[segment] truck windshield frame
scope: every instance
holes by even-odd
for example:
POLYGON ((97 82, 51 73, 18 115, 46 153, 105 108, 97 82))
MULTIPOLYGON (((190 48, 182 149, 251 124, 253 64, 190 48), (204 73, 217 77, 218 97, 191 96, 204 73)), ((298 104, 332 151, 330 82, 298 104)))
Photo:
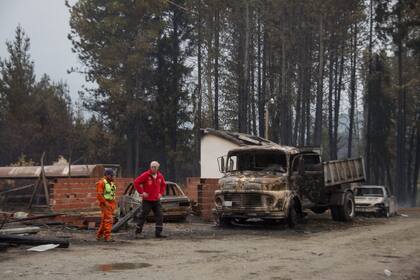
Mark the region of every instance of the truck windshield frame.
POLYGON ((232 153, 228 155, 227 164, 227 172, 246 171, 267 171, 272 172, 287 173, 287 157, 285 153, 281 151, 251 150, 252 151, 246 150, 248 151, 237 151, 232 153))

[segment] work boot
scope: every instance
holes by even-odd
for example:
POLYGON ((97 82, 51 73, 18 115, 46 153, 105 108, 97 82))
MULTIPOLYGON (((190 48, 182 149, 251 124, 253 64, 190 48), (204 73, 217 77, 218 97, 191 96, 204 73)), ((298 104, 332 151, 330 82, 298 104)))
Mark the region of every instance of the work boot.
POLYGON ((142 232, 142 227, 136 226, 135 232, 136 236, 137 234, 141 234, 142 232))
POLYGON ((104 241, 104 237, 102 236, 100 237, 96 237, 96 241, 101 242, 99 241, 104 241))
POLYGON ((136 227, 134 234, 134 238, 137 239, 145 239, 146 237, 142 232, 142 228, 137 226, 136 227))
POLYGON ((158 238, 167 238, 167 236, 161 233, 155 233, 155 237, 158 238))

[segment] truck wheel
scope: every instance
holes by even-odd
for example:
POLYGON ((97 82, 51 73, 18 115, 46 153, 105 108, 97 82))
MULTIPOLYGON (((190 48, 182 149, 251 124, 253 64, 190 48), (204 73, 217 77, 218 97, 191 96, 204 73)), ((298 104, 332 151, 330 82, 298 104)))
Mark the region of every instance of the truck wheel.
POLYGON ((289 205, 287 219, 287 221, 289 228, 293 228, 297 225, 299 221, 298 212, 296 208, 295 202, 296 201, 292 200, 289 205))
POLYGON ((220 215, 219 214, 216 218, 216 225, 220 227, 230 227, 232 224, 232 219, 230 218, 223 217, 220 215))
POLYGON ((332 216, 333 220, 338 221, 343 221, 347 222, 352 220, 355 214, 355 206, 354 197, 352 193, 350 192, 346 192, 344 196, 344 204, 342 205, 336 206, 332 206, 331 209, 332 216))

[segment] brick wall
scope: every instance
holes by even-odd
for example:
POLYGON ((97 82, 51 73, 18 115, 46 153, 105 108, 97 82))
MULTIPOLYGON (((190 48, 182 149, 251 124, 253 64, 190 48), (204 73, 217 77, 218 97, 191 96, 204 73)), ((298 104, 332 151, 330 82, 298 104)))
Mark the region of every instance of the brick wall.
MULTIPOLYGON (((81 211, 79 210, 90 211, 99 210, 98 203, 96 196, 96 182, 100 179, 96 178, 64 178, 62 179, 58 179, 51 189, 50 200, 50 206, 53 211, 81 211)), ((134 180, 131 178, 114 178, 117 185, 117 198, 122 195, 126 186, 134 180)))
POLYGON ((200 215, 205 221, 213 221, 214 219, 212 212, 212 210, 214 207, 214 193, 218 188, 218 179, 211 179, 192 177, 187 179, 185 192, 188 197, 195 202, 197 202, 200 215))
POLYGON ((200 177, 189 177, 186 179, 186 183, 184 189, 183 189, 186 196, 190 198, 192 201, 197 202, 198 200, 197 186, 200 184, 200 177))
POLYGON ((202 180, 202 182, 198 187, 198 203, 201 210, 201 217, 206 221, 213 221, 214 219, 213 215, 212 210, 214 207, 214 193, 218 188, 217 179, 216 182, 212 181, 202 180))
MULTIPOLYGON (((58 179, 51 188, 50 201, 51 210, 59 212, 64 211, 95 211, 99 210, 98 203, 96 196, 96 182, 100 179, 96 178, 65 178, 61 179, 58 179)), ((209 179, 194 177, 187 178, 186 185, 184 189, 185 194, 192 200, 198 204, 200 215, 205 221, 213 221, 212 209, 214 206, 214 193, 218 188, 218 179, 209 179)), ((134 180, 131 178, 116 178, 115 181, 117 185, 117 200, 123 193, 126 186, 134 180)))

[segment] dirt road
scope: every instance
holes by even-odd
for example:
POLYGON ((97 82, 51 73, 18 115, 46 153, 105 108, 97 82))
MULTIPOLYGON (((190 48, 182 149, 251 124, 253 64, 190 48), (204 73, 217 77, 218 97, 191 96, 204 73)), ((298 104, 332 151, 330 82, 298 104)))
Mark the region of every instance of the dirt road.
POLYGON ((27 252, 25 247, 14 248, 5 253, 0 253, 0 279, 159 279, 361 279, 420 279, 420 208, 401 211, 409 217, 398 216, 391 219, 359 217, 351 225, 331 221, 327 215, 309 215, 304 223, 299 229, 291 230, 279 225, 266 226, 262 225, 242 226, 229 229, 219 229, 210 224, 195 222, 180 224, 166 224, 166 233, 171 236, 165 240, 157 240, 153 238, 153 227, 149 224, 145 231, 151 237, 144 240, 131 240, 129 234, 124 232, 117 235, 118 243, 108 244, 94 242, 93 232, 68 231, 49 231, 42 234, 71 235, 73 241, 70 249, 56 249, 41 253, 27 252), (390 276, 385 275, 384 269, 390 272, 390 276))

